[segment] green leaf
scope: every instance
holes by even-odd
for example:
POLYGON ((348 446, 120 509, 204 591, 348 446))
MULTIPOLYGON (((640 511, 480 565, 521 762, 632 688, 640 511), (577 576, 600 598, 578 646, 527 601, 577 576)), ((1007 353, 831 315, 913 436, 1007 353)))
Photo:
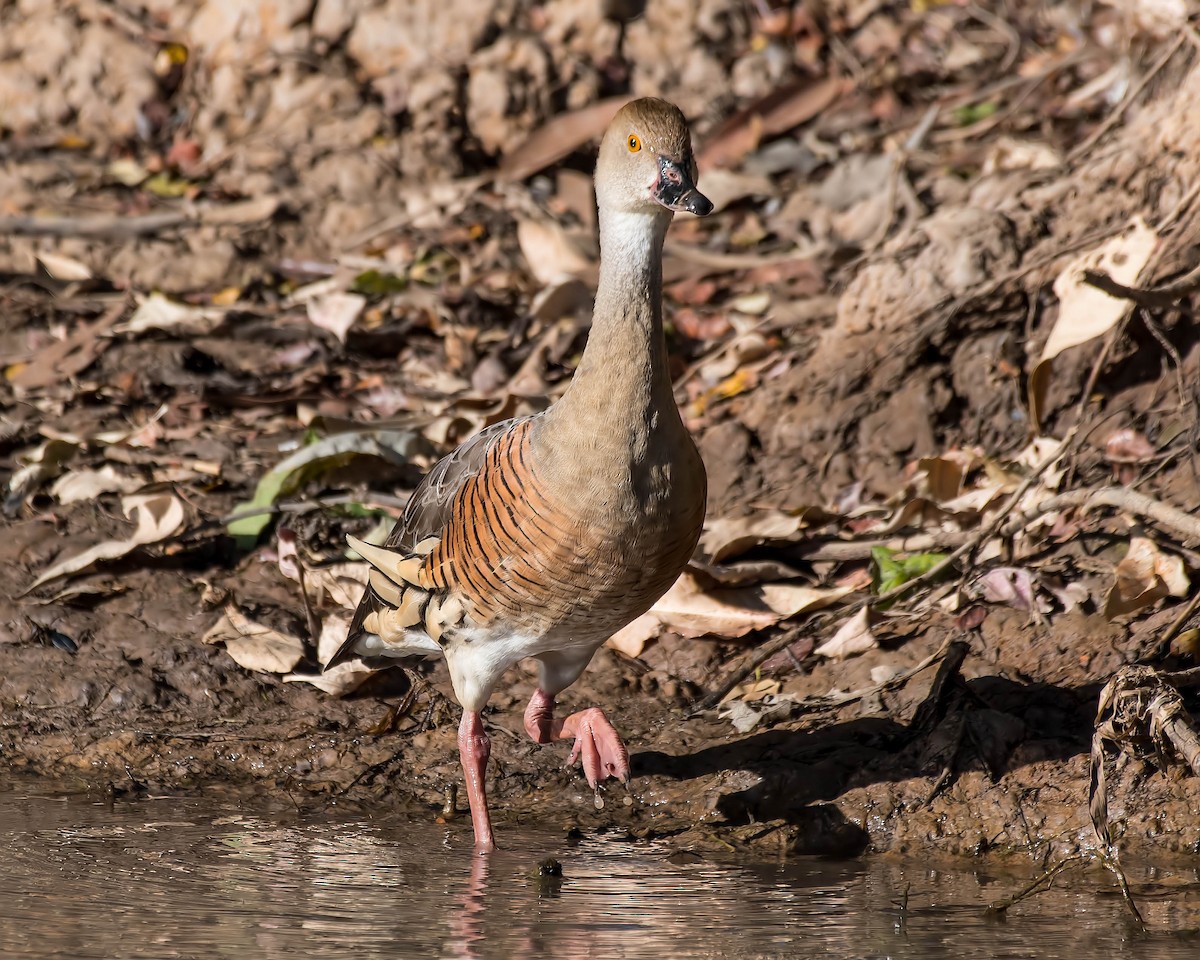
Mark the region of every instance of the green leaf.
POLYGON ((176 198, 184 196, 194 185, 189 181, 173 177, 164 171, 153 176, 142 184, 142 189, 156 196, 164 198, 176 198))
POLYGON ((998 108, 996 102, 986 101, 981 103, 964 105, 955 109, 953 115, 955 122, 962 127, 970 126, 983 120, 995 114, 998 108))
POLYGON ((942 553, 916 553, 897 559, 896 552, 884 547, 875 547, 871 549, 872 571, 872 589, 878 595, 885 594, 924 574, 944 560, 949 555, 942 553))
POLYGON ((342 467, 358 456, 377 456, 392 463, 405 462, 428 443, 413 431, 371 431, 339 433, 304 446, 281 462, 261 478, 251 499, 236 505, 235 511, 258 510, 262 512, 231 521, 227 526, 229 534, 235 538, 240 549, 252 550, 262 532, 272 522, 273 514, 269 509, 279 498, 297 492, 309 483, 332 470, 342 467))
POLYGON ((408 285, 407 278, 389 273, 383 273, 376 269, 369 269, 355 277, 351 288, 353 292, 368 296, 380 296, 403 291, 408 285))
POLYGON ((390 517, 387 511, 377 508, 370 508, 361 503, 352 502, 333 505, 331 509, 336 515, 352 518, 373 518, 390 517))

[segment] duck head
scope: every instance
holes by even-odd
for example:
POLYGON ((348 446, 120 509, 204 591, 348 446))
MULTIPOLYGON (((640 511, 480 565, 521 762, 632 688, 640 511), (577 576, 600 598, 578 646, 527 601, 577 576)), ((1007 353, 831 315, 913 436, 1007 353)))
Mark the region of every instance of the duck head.
POLYGON ((681 111, 674 105, 656 98, 644 98, 625 104, 613 119, 601 144, 596 171, 597 200, 603 207, 631 212, 684 211, 701 216, 711 213, 713 205, 696 187, 697 170, 688 125, 681 111))

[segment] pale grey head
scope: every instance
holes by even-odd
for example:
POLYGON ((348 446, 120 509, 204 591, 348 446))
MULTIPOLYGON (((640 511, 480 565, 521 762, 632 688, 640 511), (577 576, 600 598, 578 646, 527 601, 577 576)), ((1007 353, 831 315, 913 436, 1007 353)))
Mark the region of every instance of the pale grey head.
POLYGON ((597 197, 600 205, 612 210, 641 213, 683 210, 703 217, 712 211, 712 204, 696 187, 697 170, 687 121, 677 106, 656 98, 644 98, 625 104, 611 122, 600 147, 596 173, 597 197))

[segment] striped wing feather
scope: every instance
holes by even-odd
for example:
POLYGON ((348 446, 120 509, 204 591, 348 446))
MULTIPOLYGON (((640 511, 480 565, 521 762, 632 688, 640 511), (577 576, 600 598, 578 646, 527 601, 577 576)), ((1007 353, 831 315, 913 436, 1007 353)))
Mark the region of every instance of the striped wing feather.
POLYGON ((698 498, 688 517, 676 514, 666 496, 642 500, 623 488, 618 477, 593 474, 571 485, 548 484, 533 455, 535 420, 519 424, 486 449, 480 469, 466 481, 453 501, 439 542, 433 548, 423 569, 432 587, 454 591, 467 601, 475 624, 505 623, 532 635, 561 634, 566 642, 598 642, 642 613, 670 586, 693 551, 702 521, 703 497, 698 498))

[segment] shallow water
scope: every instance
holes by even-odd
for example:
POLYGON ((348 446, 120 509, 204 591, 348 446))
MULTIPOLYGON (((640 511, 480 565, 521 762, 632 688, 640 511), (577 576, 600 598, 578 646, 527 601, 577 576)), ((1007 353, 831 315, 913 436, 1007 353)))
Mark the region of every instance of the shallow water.
POLYGON ((1102 877, 1065 874, 1058 888, 1017 906, 1004 921, 987 918, 983 906, 1018 889, 1027 877, 948 871, 870 861, 712 862, 659 846, 593 838, 571 843, 559 834, 509 828, 501 835, 506 848, 490 857, 473 857, 464 832, 387 817, 370 819, 333 810, 319 816, 273 813, 200 799, 148 799, 111 805, 18 785, 0 794, 0 956, 7 958, 458 958, 787 957, 810 958, 1177 958, 1200 956, 1200 939, 1184 932, 1200 926, 1200 881, 1195 870, 1134 873, 1151 932, 1138 935, 1102 877), (549 855, 562 862, 563 880, 538 879, 537 864, 549 855))

